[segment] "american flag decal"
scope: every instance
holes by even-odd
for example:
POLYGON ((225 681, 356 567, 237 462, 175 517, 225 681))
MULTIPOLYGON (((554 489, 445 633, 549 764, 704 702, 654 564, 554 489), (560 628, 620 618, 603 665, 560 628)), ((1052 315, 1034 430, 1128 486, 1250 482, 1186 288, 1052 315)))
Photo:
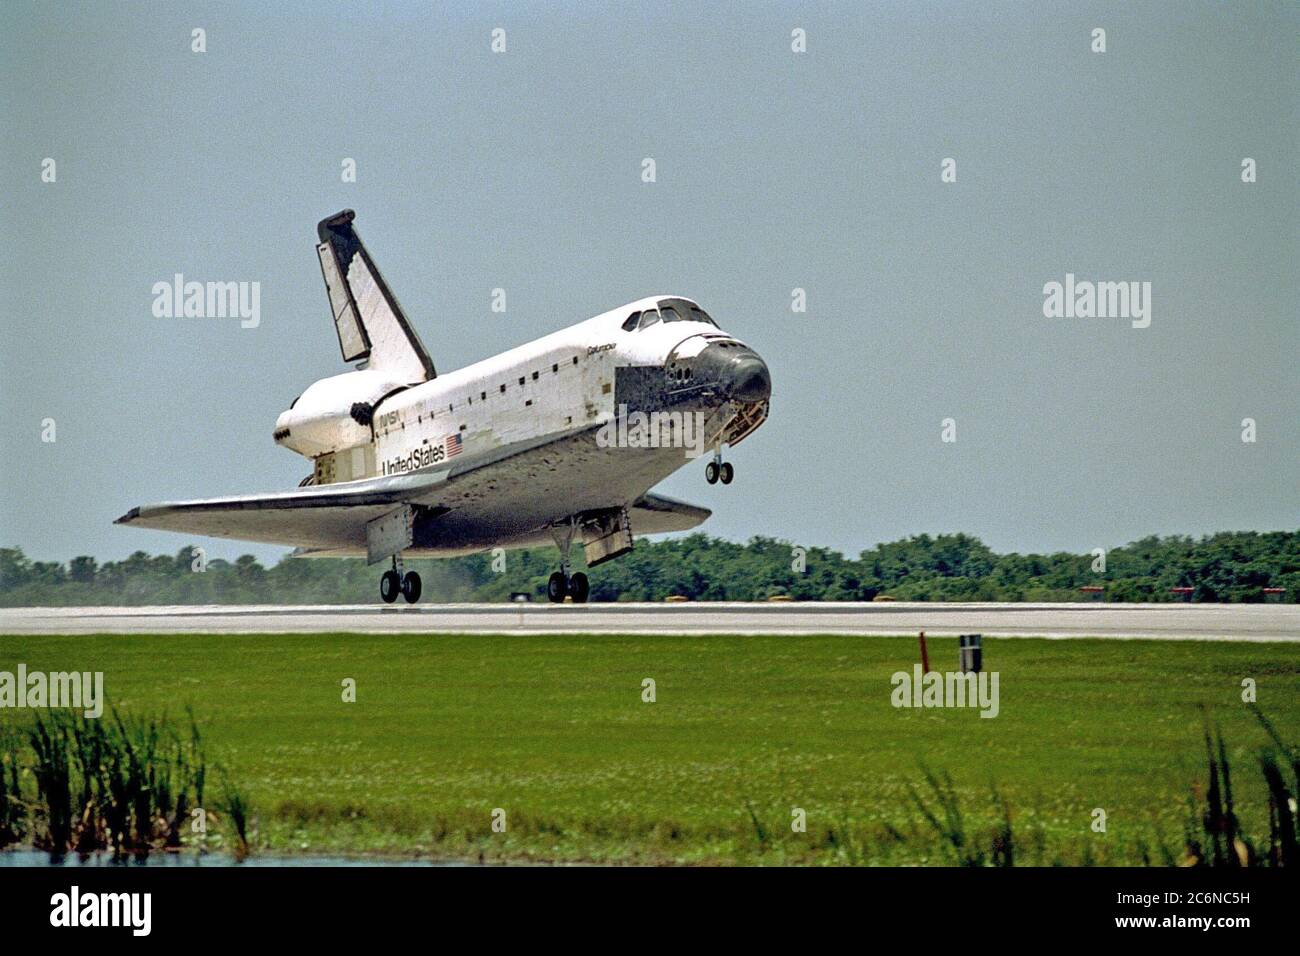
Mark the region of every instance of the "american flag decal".
POLYGON ((452 434, 445 439, 446 455, 450 457, 457 455, 463 450, 463 444, 460 434, 452 434))

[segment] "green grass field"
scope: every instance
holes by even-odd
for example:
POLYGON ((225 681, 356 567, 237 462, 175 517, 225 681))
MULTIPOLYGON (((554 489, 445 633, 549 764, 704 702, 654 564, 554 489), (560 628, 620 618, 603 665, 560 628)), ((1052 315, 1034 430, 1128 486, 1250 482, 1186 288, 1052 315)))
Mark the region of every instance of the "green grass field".
MULTIPOLYGON (((1204 726, 1219 725, 1229 746, 1238 814, 1248 832, 1267 837, 1266 795, 1254 757, 1268 738, 1241 699, 1243 677, 1257 681, 1259 705, 1291 743, 1300 735, 1300 658, 1295 645, 1093 640, 986 639, 984 669, 1000 673, 1000 715, 982 720, 976 710, 900 710, 890 706, 892 672, 911 669, 918 651, 913 637, 374 636, 326 635, 0 637, 0 670, 103 670, 109 703, 127 714, 182 714, 192 704, 211 762, 222 764, 250 799, 259 852, 345 852, 516 860, 717 863, 945 863, 953 858, 910 800, 909 786, 935 805, 921 768, 952 775, 972 845, 989 843, 998 818, 990 793, 995 785, 1010 807, 1017 864, 1158 864, 1180 856, 1192 788, 1205 788, 1204 726), (357 702, 342 702, 343 679, 356 679, 357 702), (493 808, 506 810, 506 832, 490 829, 493 808), (656 681, 656 703, 642 702, 642 679, 656 681), (795 806, 807 812, 807 833, 790 826, 795 806), (1094 807, 1106 811, 1106 833, 1091 830, 1094 807)), ((931 639, 931 659, 941 670, 956 668, 956 639, 931 639)), ((22 724, 30 713, 0 709, 0 723, 22 724)))

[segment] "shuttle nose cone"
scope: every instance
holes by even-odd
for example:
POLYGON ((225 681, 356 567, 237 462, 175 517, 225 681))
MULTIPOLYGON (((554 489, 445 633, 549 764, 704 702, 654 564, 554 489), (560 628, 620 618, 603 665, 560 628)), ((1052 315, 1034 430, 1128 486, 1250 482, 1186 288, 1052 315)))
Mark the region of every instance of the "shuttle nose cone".
POLYGON ((734 364, 731 370, 729 392, 734 399, 742 402, 753 403, 767 400, 771 393, 771 382, 770 373, 765 363, 756 356, 743 357, 734 364))

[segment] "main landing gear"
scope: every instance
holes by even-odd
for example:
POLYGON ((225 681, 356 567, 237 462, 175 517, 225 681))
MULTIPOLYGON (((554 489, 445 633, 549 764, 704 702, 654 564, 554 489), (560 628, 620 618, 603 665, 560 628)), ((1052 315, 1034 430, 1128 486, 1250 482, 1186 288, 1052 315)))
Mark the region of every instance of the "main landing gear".
POLYGON ((561 569, 550 576, 547 589, 548 599, 553 603, 563 603, 567 595, 574 603, 579 604, 587 602, 590 588, 587 576, 583 572, 570 573, 570 551, 577 524, 575 520, 571 519, 563 525, 557 525, 552 528, 552 535, 561 553, 561 569))
POLYGON ((713 458, 706 467, 706 481, 710 484, 716 484, 720 479, 723 484, 730 484, 734 477, 734 468, 731 463, 721 461, 721 449, 714 452, 713 458))
POLYGON ((571 597, 574 603, 586 603, 589 595, 589 581, 584 572, 576 572, 567 577, 561 570, 552 574, 548 582, 548 598, 553 603, 563 603, 566 596, 571 597))
POLYGON ((393 558, 393 568, 382 575, 380 582, 380 595, 383 601, 390 604, 396 600, 399 593, 411 604, 417 602, 421 594, 422 586, 420 576, 414 571, 404 572, 400 558, 396 554, 393 558))

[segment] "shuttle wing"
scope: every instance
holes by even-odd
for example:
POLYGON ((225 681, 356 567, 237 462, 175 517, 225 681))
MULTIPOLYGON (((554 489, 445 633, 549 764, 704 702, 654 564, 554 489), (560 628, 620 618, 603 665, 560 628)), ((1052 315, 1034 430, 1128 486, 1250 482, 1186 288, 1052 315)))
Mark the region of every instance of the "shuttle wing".
POLYGON ((664 496, 648 493, 642 497, 631 506, 629 515, 633 531, 637 534, 650 534, 689 530, 703 523, 712 513, 709 509, 664 496))
MULTIPOLYGON (((120 524, 295 547, 306 553, 337 556, 366 553, 366 524, 405 504, 418 504, 433 521, 434 548, 444 547, 451 553, 466 553, 501 544, 510 547, 550 544, 549 524, 573 514, 618 507, 628 500, 617 490, 587 478, 591 456, 608 453, 594 446, 587 429, 563 439, 501 449, 491 455, 460 461, 446 468, 268 493, 160 503, 133 508, 115 522, 120 524)), ((710 516, 710 510, 655 494, 643 494, 628 504, 631 529, 637 535, 689 530, 710 516)))
POLYGON ((332 485, 312 486, 290 491, 160 503, 133 508, 114 523, 172 531, 298 547, 351 547, 364 540, 366 523, 390 511, 445 479, 445 475, 420 475, 412 474, 332 485))

